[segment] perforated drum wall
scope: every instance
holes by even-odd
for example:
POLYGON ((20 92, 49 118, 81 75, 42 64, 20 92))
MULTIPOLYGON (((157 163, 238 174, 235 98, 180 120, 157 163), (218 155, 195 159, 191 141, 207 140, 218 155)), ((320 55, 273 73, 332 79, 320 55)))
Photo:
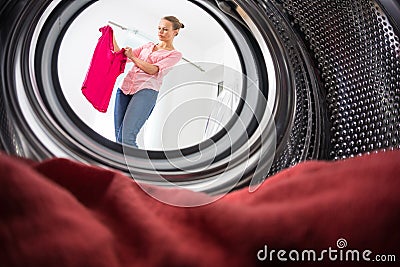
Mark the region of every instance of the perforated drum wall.
POLYGON ((320 71, 324 89, 327 95, 327 109, 329 117, 331 137, 329 157, 333 159, 345 158, 382 149, 392 149, 400 147, 400 119, 399 115, 400 93, 400 48, 398 35, 381 8, 375 1, 364 0, 348 1, 322 1, 289 0, 278 1, 304 38, 310 49, 314 54, 317 66, 320 71))

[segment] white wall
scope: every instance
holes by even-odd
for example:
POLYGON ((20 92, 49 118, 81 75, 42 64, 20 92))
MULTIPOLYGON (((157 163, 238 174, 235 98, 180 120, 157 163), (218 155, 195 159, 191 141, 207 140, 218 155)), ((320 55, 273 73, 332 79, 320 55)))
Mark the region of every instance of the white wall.
MULTIPOLYGON (((113 112, 115 93, 112 96, 107 113, 100 113, 91 106, 83 96, 80 89, 83 82, 95 47, 100 36, 99 28, 106 25, 108 21, 114 21, 126 27, 137 29, 146 34, 156 41, 158 21, 161 17, 167 15, 175 15, 185 24, 185 28, 181 30, 174 43, 176 49, 182 52, 184 57, 202 66, 206 72, 201 71, 184 61, 180 62, 166 77, 153 113, 138 137, 138 145, 150 149, 185 147, 199 142, 204 138, 205 126, 206 121, 201 118, 209 116, 215 108, 216 91, 218 82, 224 80, 226 85, 232 86, 235 82, 232 77, 226 77, 224 69, 228 67, 240 70, 239 62, 232 43, 217 22, 201 9, 187 1, 174 0, 170 1, 149 0, 143 1, 115 0, 100 0, 82 13, 73 23, 67 33, 61 45, 58 65, 60 82, 65 96, 71 107, 80 118, 89 126, 110 140, 114 140, 113 112), (181 85, 189 81, 200 81, 192 84, 181 85), (190 122, 194 118, 199 118, 190 122)), ((121 47, 128 45, 134 47, 147 41, 127 31, 123 31, 113 26, 114 31, 118 42, 121 47)), ((127 65, 126 72, 118 77, 116 89, 132 65, 127 65)))
POLYGON ((165 80, 158 99, 158 102, 144 130, 144 142, 147 148, 154 149, 161 146, 165 149, 172 149, 178 147, 186 147, 201 142, 204 138, 206 119, 212 111, 217 95, 217 85, 223 76, 223 65, 209 64, 202 63, 201 65, 208 71, 203 72, 199 71, 189 64, 183 64, 176 67, 168 75, 165 80))

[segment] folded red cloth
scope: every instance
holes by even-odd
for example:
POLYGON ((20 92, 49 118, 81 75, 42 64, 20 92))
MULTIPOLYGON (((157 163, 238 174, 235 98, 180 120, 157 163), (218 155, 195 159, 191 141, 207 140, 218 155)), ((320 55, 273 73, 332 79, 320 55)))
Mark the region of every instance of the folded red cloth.
MULTIPOLYGON (((400 261, 400 151, 379 153, 335 162, 309 161, 288 169, 270 178, 254 193, 249 193, 247 188, 233 192, 208 205, 190 208, 180 208, 161 203, 147 194, 131 179, 120 173, 63 159, 52 159, 37 164, 0 154, 0 266, 83 266, 87 267, 142 266, 288 266, 309 265, 321 259, 324 264, 335 266, 342 264, 364 265, 368 259, 374 264, 380 259, 400 261), (359 261, 354 260, 358 253, 359 261)), ((209 196, 184 190, 170 190, 154 187, 156 191, 189 201, 196 198, 206 198, 209 196)))

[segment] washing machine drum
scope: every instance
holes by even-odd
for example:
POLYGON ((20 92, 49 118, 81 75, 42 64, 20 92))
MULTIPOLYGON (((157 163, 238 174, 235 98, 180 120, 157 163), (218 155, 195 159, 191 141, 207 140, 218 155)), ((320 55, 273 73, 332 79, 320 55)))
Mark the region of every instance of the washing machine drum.
POLYGON ((400 47, 399 43, 400 5, 397 1, 356 0, 352 1, 341 0, 333 1, 284 0, 280 1, 253 0, 249 1, 195 0, 186 1, 207 14, 226 31, 238 54, 242 72, 231 74, 241 80, 241 87, 233 114, 220 129, 198 143, 187 147, 167 150, 137 149, 114 142, 97 133, 82 120, 71 107, 65 96, 58 73, 60 48, 71 25, 99 2, 91 0, 73 1, 38 0, 34 1, 4 0, 0 2, 0 78, 0 129, 1 149, 7 153, 37 160, 53 157, 65 157, 125 172, 141 182, 166 186, 176 185, 216 195, 249 185, 256 186, 271 175, 303 161, 314 159, 337 160, 382 150, 392 150, 400 147, 400 47))

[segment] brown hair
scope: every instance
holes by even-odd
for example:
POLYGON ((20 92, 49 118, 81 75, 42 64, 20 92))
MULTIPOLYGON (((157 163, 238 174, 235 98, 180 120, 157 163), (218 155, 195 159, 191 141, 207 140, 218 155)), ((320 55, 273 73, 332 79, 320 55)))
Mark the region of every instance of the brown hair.
POLYGON ((166 17, 161 18, 168 21, 172 23, 173 27, 174 31, 175 30, 179 29, 178 30, 182 28, 184 28, 184 24, 179 21, 179 19, 174 16, 164 16, 166 17))

